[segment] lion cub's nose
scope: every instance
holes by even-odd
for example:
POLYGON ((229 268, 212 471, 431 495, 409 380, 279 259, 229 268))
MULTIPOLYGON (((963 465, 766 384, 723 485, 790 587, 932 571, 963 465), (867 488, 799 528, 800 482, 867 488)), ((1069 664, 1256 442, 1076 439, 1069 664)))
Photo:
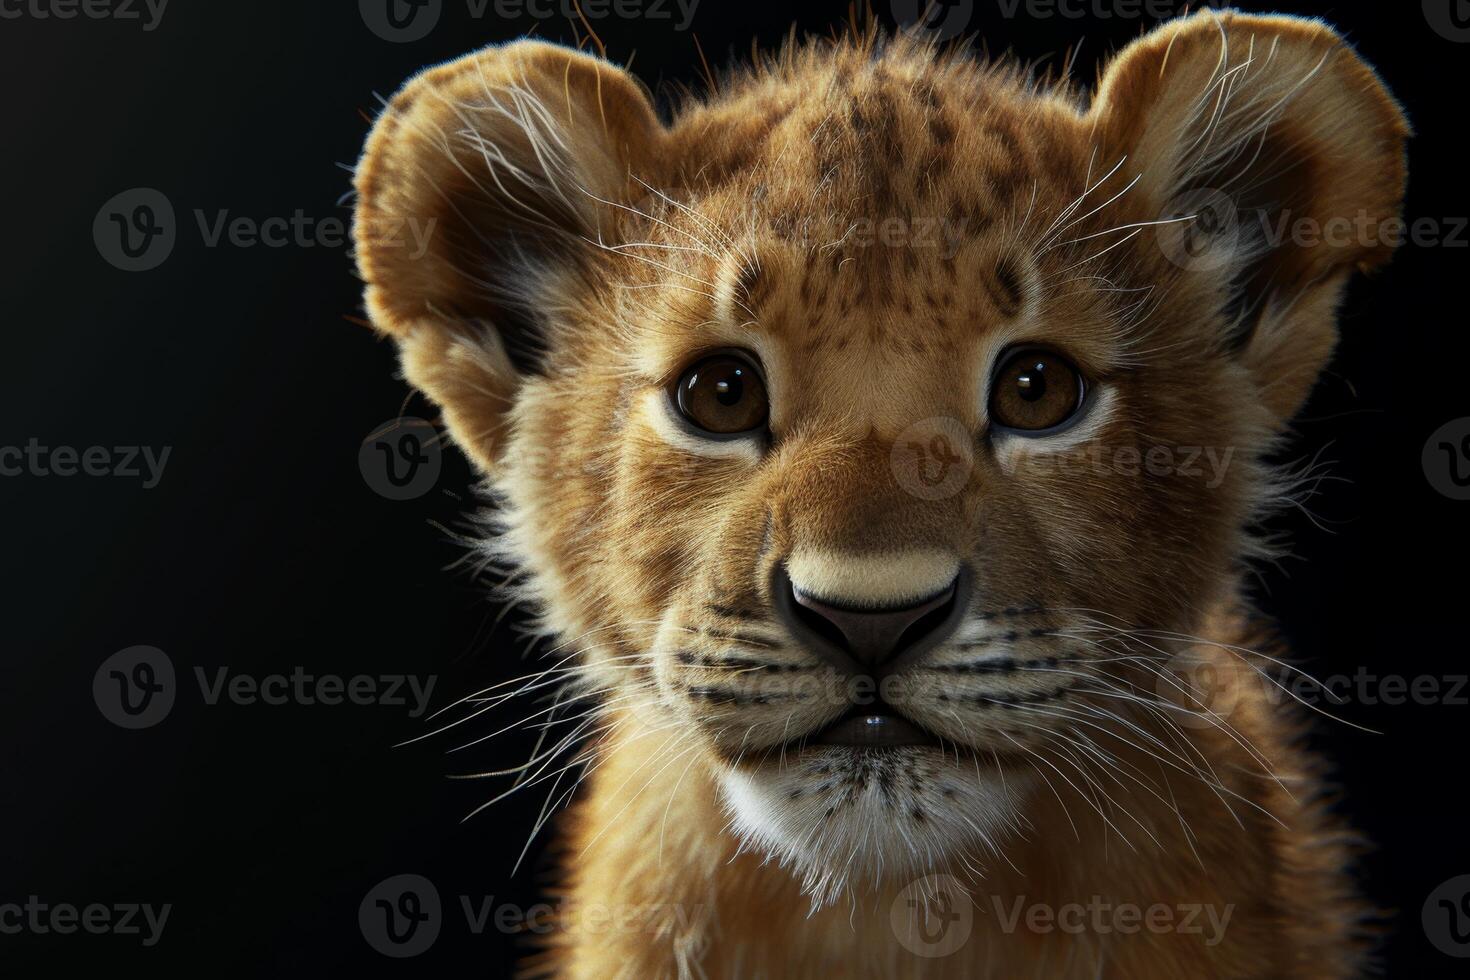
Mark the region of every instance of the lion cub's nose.
POLYGON ((925 638, 939 623, 915 629, 922 619, 952 603, 956 586, 952 584, 943 592, 917 604, 899 608, 870 609, 835 605, 794 589, 793 596, 795 602, 823 619, 841 635, 843 648, 867 669, 875 669, 925 638))
POLYGON ((907 651, 933 646, 953 629, 953 612, 960 589, 961 575, 951 570, 946 585, 928 590, 919 597, 886 602, 868 590, 852 590, 860 595, 837 595, 813 588, 781 569, 774 583, 778 608, 789 629, 837 662, 839 667, 852 672, 875 672, 907 651))

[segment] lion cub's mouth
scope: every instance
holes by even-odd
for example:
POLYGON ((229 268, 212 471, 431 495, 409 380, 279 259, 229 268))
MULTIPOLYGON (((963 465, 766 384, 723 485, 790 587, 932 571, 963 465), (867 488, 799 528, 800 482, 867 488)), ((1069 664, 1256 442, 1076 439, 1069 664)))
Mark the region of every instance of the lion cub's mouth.
POLYGON ((893 748, 907 746, 942 747, 938 738, 886 704, 880 703, 865 705, 855 705, 839 718, 806 740, 815 744, 864 748, 893 748))

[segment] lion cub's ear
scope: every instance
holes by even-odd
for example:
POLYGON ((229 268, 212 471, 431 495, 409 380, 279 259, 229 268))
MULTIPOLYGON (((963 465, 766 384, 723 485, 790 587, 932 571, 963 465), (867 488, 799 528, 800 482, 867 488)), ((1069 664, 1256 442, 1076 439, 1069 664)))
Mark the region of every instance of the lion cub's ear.
POLYGON ((1405 181, 1405 143, 1409 130, 1403 114, 1375 73, 1331 28, 1315 20, 1205 11, 1158 28, 1123 50, 1106 71, 1089 114, 1109 165, 1124 160, 1099 194, 1132 202, 1134 220, 1167 222, 1144 230, 1156 239, 1167 276, 1183 275, 1185 288, 1173 290, 1171 302, 1216 302, 1229 323, 1222 337, 1203 339, 1233 350, 1255 377, 1259 397, 1281 423, 1296 413, 1330 354, 1336 338, 1335 307, 1350 272, 1370 269, 1386 261, 1404 231, 1399 216, 1405 181))
POLYGON ((644 90, 628 73, 602 60, 548 43, 523 41, 473 54, 417 75, 391 100, 375 123, 356 171, 355 252, 373 325, 397 340, 406 377, 440 406, 453 437, 482 469, 491 470, 503 440, 506 408, 525 373, 538 371, 541 351, 555 344, 556 309, 565 307, 587 269, 619 202, 637 191, 638 181, 657 182, 667 136, 644 90))

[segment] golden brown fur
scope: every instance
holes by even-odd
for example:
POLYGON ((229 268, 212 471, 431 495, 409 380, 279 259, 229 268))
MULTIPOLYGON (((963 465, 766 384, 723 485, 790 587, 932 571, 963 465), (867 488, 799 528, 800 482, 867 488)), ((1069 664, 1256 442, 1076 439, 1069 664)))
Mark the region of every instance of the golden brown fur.
POLYGON ((417 76, 383 110, 358 169, 357 251, 374 325, 399 343, 406 378, 429 396, 500 502, 489 552, 521 566, 550 633, 577 655, 566 696, 591 713, 591 772, 562 829, 564 922, 534 966, 559 976, 1348 977, 1361 967, 1363 949, 1344 833, 1324 809, 1316 763, 1299 747, 1300 709, 1258 681, 1265 637, 1247 625, 1241 562, 1268 549, 1249 529, 1288 488, 1264 463, 1331 353, 1343 284, 1388 258, 1381 236, 1317 246, 1261 238, 1261 228, 1359 218, 1370 228, 1399 214, 1407 124, 1373 72, 1322 23, 1208 11, 1164 26, 1117 55, 1091 98, 908 40, 866 35, 793 47, 660 121, 631 75, 587 55, 532 41, 486 50, 417 76), (920 594, 904 577, 922 555, 955 556, 975 577, 963 639, 999 660, 984 669, 952 642, 895 678, 895 695, 948 749, 833 756, 800 743, 846 708, 834 671, 802 649, 771 612, 771 568, 799 560, 820 574, 920 594), (698 352, 728 346, 759 351, 772 397, 769 444, 715 448, 677 434, 662 417, 665 386, 698 352), (998 351, 1019 341, 1065 349, 1098 396, 1072 442, 1007 438, 988 430, 983 386, 998 351), (1089 900, 1230 910, 1220 942, 1182 931, 1004 929, 995 910, 1020 898, 1053 908, 1089 900), (900 890, 931 872, 951 875, 975 900, 974 933, 947 956, 917 956, 889 925, 900 890), (916 492, 906 447, 925 444, 936 419, 967 434, 965 478, 951 495, 916 492), (1247 216, 1238 235, 1210 236, 1189 204, 1204 188, 1247 216), (1211 447, 1227 465, 1192 476, 1179 463, 1187 447, 1211 447), (393 229, 435 220, 428 254, 412 255, 393 229), (576 914, 592 905, 632 916, 617 927, 576 914), (1174 454, 1167 475, 1139 464, 1152 449, 1174 454))

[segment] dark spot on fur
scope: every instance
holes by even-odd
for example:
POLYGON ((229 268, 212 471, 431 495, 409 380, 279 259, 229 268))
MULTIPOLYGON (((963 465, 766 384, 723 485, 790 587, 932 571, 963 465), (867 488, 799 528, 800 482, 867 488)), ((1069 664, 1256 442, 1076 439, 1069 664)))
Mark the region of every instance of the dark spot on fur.
POLYGON ((710 603, 706 608, 716 615, 731 619, 746 620, 762 620, 766 617, 759 611, 744 607, 714 603, 710 603))
POLYGON ((734 284, 734 294, 738 300, 753 309, 762 302, 769 288, 769 278, 764 276, 760 265, 755 262, 747 262, 740 265, 734 284))
POLYGON ((996 263, 991 276, 986 279, 985 284, 992 300, 997 309, 1004 317, 1009 318, 1016 316, 1023 306, 1025 294, 1024 282, 1019 269, 1014 261, 1008 257, 1004 257, 996 263))

